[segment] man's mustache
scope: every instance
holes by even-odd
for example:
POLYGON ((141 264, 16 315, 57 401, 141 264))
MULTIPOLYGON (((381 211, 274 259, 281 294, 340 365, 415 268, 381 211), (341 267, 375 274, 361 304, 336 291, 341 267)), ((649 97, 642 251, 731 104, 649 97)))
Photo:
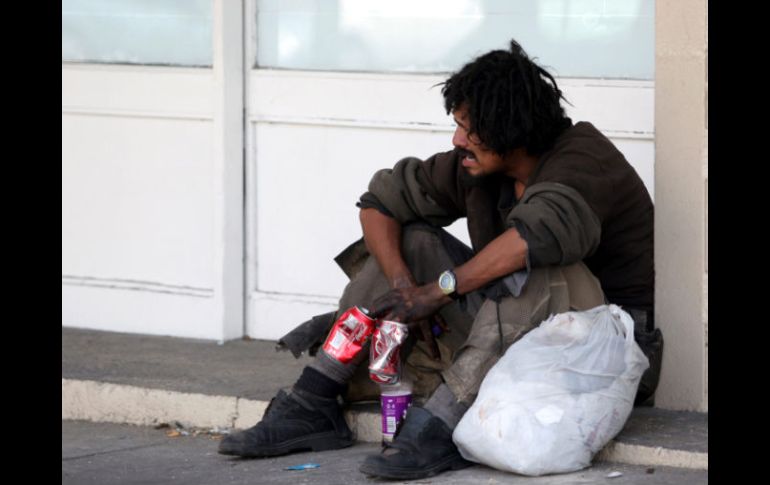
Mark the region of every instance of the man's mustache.
POLYGON ((468 150, 460 148, 456 148, 456 150, 461 160, 466 157, 471 157, 475 158, 475 157, 474 153, 468 150))

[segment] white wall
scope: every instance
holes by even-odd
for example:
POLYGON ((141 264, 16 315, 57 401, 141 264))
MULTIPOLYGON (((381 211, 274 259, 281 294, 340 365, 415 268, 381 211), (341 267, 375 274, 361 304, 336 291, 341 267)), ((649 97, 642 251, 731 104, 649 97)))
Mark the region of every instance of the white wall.
POLYGON ((656 314, 655 318, 666 339, 660 384, 656 397, 656 405, 664 408, 708 411, 708 230, 707 226, 708 176, 707 36, 708 32, 707 2, 703 0, 658 1, 656 15, 656 35, 657 131, 656 177, 658 196, 656 211, 656 314))
MULTIPOLYGON (((241 20, 254 17, 255 3, 213 0, 214 58, 212 69, 62 64, 62 326, 223 340, 242 336, 275 339, 308 317, 334 308, 347 280, 331 258, 360 235, 355 204, 373 172, 409 155, 424 156, 451 148, 452 120, 443 114, 439 88, 431 87, 445 77, 428 75, 351 74, 243 69, 242 59, 254 59, 255 31, 241 20), (245 108, 245 132, 240 128, 245 108)), ((707 125, 707 5, 701 0, 658 2, 656 82, 558 79, 572 105, 566 108, 574 121, 590 120, 614 142, 636 168, 652 195, 657 189, 656 218, 657 320, 666 335, 667 346, 658 406, 708 410, 707 125), (653 120, 658 96, 657 136, 653 120)), ((467 242, 462 222, 450 230, 467 242)))
MULTIPOLYGON (((232 91, 208 69, 62 64, 62 322, 64 326, 214 339, 238 338, 244 330, 239 315, 240 256, 238 229, 240 200, 244 197, 239 179, 237 124, 214 121, 239 111, 238 102, 216 93, 232 91)), ((408 155, 424 156, 451 148, 452 120, 443 113, 439 88, 432 88, 443 76, 327 73, 259 70, 250 72, 247 89, 245 229, 246 313, 245 333, 254 338, 276 339, 295 325, 316 314, 333 309, 347 281, 331 258, 360 235, 355 203, 374 172, 408 155)), ((652 82, 561 79, 560 84, 574 106, 567 109, 574 120, 588 119, 609 135, 639 171, 651 192, 653 180, 652 82)), ((449 229, 468 242, 463 221, 449 229)))
POLYGON ((79 64, 62 63, 62 326, 222 340, 244 335, 243 115, 243 5, 239 2, 212 0, 213 68, 205 69, 79 64))
POLYGON ((214 225, 212 143, 211 71, 206 69, 156 68, 62 64, 62 325, 128 332, 210 338, 220 338, 213 322, 214 225))
MULTIPOLYGON (((254 338, 277 339, 296 325, 317 314, 334 309, 347 280, 332 258, 361 235, 356 204, 376 169, 390 167, 403 156, 425 157, 451 148, 452 119, 443 112, 440 88, 430 88, 445 77, 432 75, 349 74, 267 70, 251 71, 247 104, 249 120, 247 134, 247 251, 249 303, 247 317, 247 334, 254 338)), ((589 120, 611 138, 639 172, 652 194, 653 190, 653 86, 652 82, 562 79, 558 82, 574 107, 566 106, 574 121, 589 120)), ((453 224, 450 231, 468 243, 464 221, 453 224)))

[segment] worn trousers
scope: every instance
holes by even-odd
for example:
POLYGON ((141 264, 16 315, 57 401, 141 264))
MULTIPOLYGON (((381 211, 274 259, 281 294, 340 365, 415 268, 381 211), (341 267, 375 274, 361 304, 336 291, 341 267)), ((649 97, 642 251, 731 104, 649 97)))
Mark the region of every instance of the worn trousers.
MULTIPOLYGON (((526 283, 517 297, 510 295, 494 300, 486 297, 484 289, 472 292, 445 306, 439 312, 449 328, 436 339, 441 355, 440 360, 431 359, 427 344, 412 334, 402 348, 403 378, 412 384, 414 398, 418 404, 426 401, 434 407, 455 406, 453 418, 441 417, 452 426, 459 418, 458 414, 471 405, 486 374, 510 346, 552 314, 573 310, 586 310, 605 303, 605 298, 598 280, 582 262, 565 266, 551 266, 531 269, 526 283)), ((444 230, 424 224, 409 224, 402 229, 402 256, 419 285, 436 281, 440 273, 461 264, 473 256, 473 251, 444 230)), ((378 399, 380 390, 368 377, 368 347, 352 362, 344 366, 321 350, 311 365, 314 369, 338 381, 348 383, 345 399, 351 401, 378 399)), ((340 299, 339 313, 353 306, 370 307, 375 299, 391 289, 375 258, 370 255, 355 270, 340 299)))

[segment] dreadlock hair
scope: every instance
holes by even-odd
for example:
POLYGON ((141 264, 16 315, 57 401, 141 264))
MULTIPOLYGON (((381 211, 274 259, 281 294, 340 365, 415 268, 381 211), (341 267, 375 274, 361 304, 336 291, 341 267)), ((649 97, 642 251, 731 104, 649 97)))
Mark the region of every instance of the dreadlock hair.
POLYGON ((503 156, 516 148, 524 147, 530 155, 538 156, 550 149, 558 135, 572 124, 560 104, 560 99, 565 99, 552 76, 530 59, 522 48, 515 40, 511 40, 510 51, 495 50, 482 55, 466 65, 444 82, 441 92, 444 97, 447 114, 464 105, 467 109, 470 124, 469 131, 477 136, 488 148, 503 156))

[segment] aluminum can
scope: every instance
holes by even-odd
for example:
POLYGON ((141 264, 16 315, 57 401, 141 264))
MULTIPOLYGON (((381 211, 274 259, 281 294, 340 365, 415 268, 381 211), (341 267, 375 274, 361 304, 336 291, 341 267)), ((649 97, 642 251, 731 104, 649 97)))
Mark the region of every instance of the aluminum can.
POLYGON ((391 321, 382 321, 379 326, 374 332, 370 349, 370 362, 369 367, 370 375, 370 379, 379 384, 393 385, 399 383, 401 372, 400 349, 401 344, 405 341, 408 335, 408 326, 403 323, 391 321))
POLYGON ((368 311, 364 308, 354 307, 349 309, 340 316, 333 326, 323 346, 323 350, 330 356, 344 364, 349 363, 361 350, 375 329, 375 320, 368 316, 368 311))

